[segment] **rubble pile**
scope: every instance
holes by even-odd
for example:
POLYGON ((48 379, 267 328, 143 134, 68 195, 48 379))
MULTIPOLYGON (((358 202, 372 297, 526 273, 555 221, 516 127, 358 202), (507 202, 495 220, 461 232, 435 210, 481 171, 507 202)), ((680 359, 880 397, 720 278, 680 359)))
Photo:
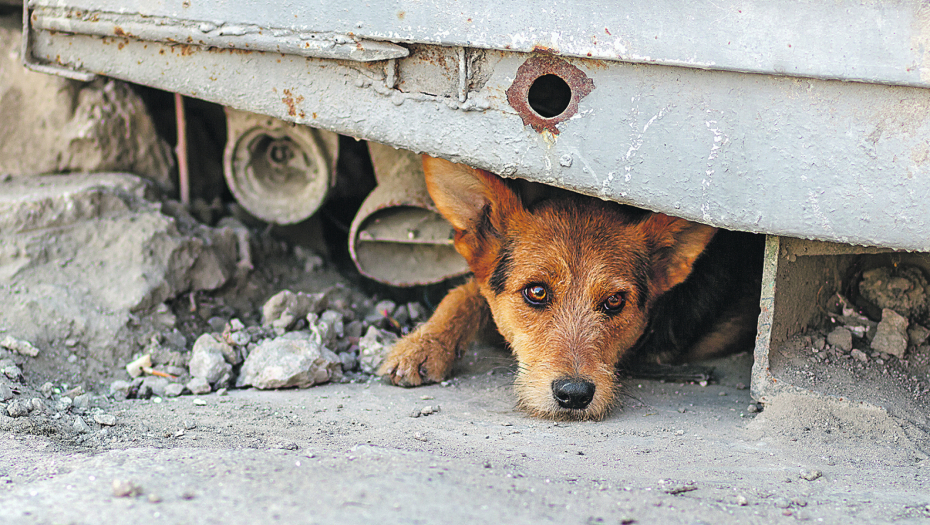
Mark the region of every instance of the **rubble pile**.
POLYGON ((829 359, 828 352, 852 358, 861 363, 873 362, 881 366, 892 359, 904 360, 908 355, 930 355, 928 320, 928 295, 930 291, 930 284, 919 267, 902 265, 891 267, 881 267, 863 272, 858 288, 861 300, 858 306, 839 293, 830 302, 828 316, 833 328, 823 337, 816 335, 811 339, 814 358, 820 360, 829 359), (871 318, 863 312, 870 313, 876 318, 871 318))

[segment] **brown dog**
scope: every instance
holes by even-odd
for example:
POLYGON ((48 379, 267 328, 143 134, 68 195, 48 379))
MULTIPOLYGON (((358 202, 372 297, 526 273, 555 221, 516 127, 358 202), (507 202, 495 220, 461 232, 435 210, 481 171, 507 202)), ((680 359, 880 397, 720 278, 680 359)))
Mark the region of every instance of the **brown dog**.
POLYGON ((424 163, 428 190, 440 212, 455 227, 455 249, 465 257, 475 277, 448 293, 427 323, 399 341, 379 371, 397 385, 410 386, 446 379, 457 354, 470 342, 489 314, 517 357, 519 369, 515 382, 520 407, 535 415, 560 419, 598 419, 607 413, 617 398, 616 366, 623 360, 636 359, 665 362, 685 357, 705 357, 718 354, 753 337, 758 309, 758 291, 746 293, 745 282, 760 266, 741 254, 755 250, 734 234, 704 225, 557 190, 550 191, 556 196, 537 200, 516 191, 517 184, 484 171, 425 156, 424 163))

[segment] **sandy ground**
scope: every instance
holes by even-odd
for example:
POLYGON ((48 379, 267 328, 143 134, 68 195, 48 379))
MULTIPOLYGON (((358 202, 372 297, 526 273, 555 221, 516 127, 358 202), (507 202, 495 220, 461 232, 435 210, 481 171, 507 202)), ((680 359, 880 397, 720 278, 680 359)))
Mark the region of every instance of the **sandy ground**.
POLYGON ((714 362, 722 379, 707 386, 628 380, 624 407, 602 422, 557 423, 529 418, 513 408, 512 363, 502 349, 479 346, 463 360, 455 378, 446 384, 406 390, 381 383, 331 384, 304 390, 270 391, 240 390, 224 395, 110 402, 104 407, 119 423, 81 443, 42 435, 40 423, 0 434, 0 523, 373 523, 474 523, 478 521, 517 523, 767 523, 807 520, 820 523, 926 523, 930 518, 930 492, 927 457, 881 414, 857 414, 853 407, 832 410, 825 402, 803 397, 777 399, 758 414, 748 412, 750 356, 745 354, 714 362), (136 488, 134 495, 115 497, 114 481, 136 488), (440 409, 433 414, 410 417, 428 406, 440 409))

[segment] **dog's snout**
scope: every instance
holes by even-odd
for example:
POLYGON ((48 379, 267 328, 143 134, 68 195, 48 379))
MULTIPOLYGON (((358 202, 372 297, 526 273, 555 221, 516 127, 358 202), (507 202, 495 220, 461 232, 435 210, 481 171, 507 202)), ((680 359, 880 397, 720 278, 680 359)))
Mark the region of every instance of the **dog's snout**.
POLYGON ((583 409, 587 407, 593 399, 595 391, 595 386, 592 382, 579 379, 566 378, 553 381, 552 386, 553 395, 560 407, 570 409, 583 409))

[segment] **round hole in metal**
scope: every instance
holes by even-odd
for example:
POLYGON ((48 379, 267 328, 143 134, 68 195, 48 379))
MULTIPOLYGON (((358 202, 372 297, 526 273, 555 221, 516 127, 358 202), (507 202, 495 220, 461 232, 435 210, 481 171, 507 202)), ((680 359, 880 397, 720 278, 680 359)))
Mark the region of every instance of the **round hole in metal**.
POLYGON ((565 80, 554 74, 547 74, 539 77, 531 85, 527 94, 528 103, 537 114, 544 118, 554 118, 564 112, 571 102, 572 96, 572 89, 565 80))

